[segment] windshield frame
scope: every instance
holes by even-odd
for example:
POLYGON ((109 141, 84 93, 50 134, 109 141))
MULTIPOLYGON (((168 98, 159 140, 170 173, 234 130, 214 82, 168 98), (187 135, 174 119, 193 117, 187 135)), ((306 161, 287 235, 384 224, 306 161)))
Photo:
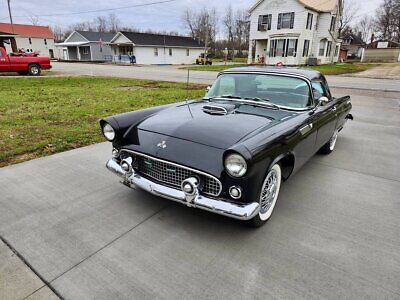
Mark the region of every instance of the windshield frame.
MULTIPOLYGON (((311 83, 311 80, 305 76, 297 74, 291 73, 280 73, 261 71, 231 71, 227 70, 218 74, 216 79, 213 84, 214 85, 216 81, 223 75, 236 74, 249 74, 253 75, 255 74, 262 75, 266 75, 283 77, 296 78, 305 81, 309 89, 309 92, 312 104, 309 106, 302 108, 298 108, 286 106, 279 105, 272 102, 270 103, 277 106, 282 109, 296 111, 308 111, 314 109, 316 106, 316 102, 315 100, 311 83)), ((226 99, 234 101, 252 102, 251 100, 241 99, 235 99, 225 98, 221 96, 218 96, 213 99, 226 99)), ((206 95, 204 99, 208 99, 213 98, 206 95)), ((269 102, 266 102, 266 108, 269 102)))

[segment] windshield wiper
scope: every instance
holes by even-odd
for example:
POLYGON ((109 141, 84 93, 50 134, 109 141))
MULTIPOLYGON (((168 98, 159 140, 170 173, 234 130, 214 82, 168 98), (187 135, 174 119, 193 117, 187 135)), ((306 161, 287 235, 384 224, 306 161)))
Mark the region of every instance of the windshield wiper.
POLYGON ((223 95, 219 96, 214 96, 209 98, 208 100, 219 99, 217 98, 233 99, 243 99, 242 97, 234 95, 223 95))
POLYGON ((274 104, 270 102, 270 99, 266 98, 254 97, 250 98, 252 97, 247 97, 242 99, 247 100, 248 100, 260 102, 264 102, 265 106, 273 107, 274 108, 279 110, 280 108, 279 106, 274 104))

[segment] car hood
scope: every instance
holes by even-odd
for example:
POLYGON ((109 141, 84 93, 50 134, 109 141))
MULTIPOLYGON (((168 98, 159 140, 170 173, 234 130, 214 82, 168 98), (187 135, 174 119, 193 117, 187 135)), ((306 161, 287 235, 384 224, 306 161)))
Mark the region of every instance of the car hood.
MULTIPOLYGON (((198 102, 193 102, 188 105, 182 105, 164 110, 143 120, 137 127, 139 130, 152 132, 193 142, 221 149, 227 149, 258 129, 269 126, 276 119, 272 116, 259 114, 248 113, 241 111, 229 112, 225 115, 216 115, 207 113, 203 111, 204 106, 211 104, 208 102, 200 101, 198 102)), ((260 110, 274 112, 272 109, 258 108, 260 110)))

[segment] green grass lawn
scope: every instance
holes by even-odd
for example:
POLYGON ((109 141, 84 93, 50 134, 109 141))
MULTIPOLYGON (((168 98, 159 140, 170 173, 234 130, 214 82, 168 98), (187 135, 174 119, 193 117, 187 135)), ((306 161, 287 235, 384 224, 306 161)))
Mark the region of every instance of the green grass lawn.
MULTIPOLYGON (((319 71, 325 75, 337 75, 355 73, 364 71, 377 66, 380 64, 355 63, 344 63, 342 64, 321 65, 319 66, 304 66, 303 68, 311 69, 319 71)), ((233 65, 223 65, 201 66, 194 66, 188 67, 192 70, 201 71, 221 71, 232 68, 237 67, 242 67, 246 65, 235 64, 233 65)))
MULTIPOLYGON (((115 114, 184 100, 186 96, 185 84, 114 78, 90 77, 8 78, 3 76, 0 80, 0 167, 11 164, 103 141, 102 135, 98 123, 100 118, 115 114)), ((204 95, 204 86, 198 85, 192 85, 189 95, 192 99, 204 95)))
MULTIPOLYGON (((232 60, 228 60, 228 62, 233 62, 231 61, 238 63, 247 63, 248 58, 247 57, 243 58, 239 57, 236 57, 232 60)), ((224 58, 212 58, 213 62, 224 62, 224 58)))

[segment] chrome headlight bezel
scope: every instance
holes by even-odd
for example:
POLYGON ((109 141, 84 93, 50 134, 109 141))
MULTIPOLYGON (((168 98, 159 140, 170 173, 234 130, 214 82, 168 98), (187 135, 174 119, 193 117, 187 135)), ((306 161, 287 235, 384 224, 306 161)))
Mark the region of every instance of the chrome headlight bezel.
POLYGON ((102 129, 104 137, 109 141, 112 142, 115 138, 116 134, 114 129, 110 124, 106 123, 105 123, 102 129))
POLYGON ((224 166, 227 173, 231 176, 237 178, 243 177, 247 172, 247 163, 244 157, 241 155, 237 153, 232 153, 227 155, 224 161, 224 166))

